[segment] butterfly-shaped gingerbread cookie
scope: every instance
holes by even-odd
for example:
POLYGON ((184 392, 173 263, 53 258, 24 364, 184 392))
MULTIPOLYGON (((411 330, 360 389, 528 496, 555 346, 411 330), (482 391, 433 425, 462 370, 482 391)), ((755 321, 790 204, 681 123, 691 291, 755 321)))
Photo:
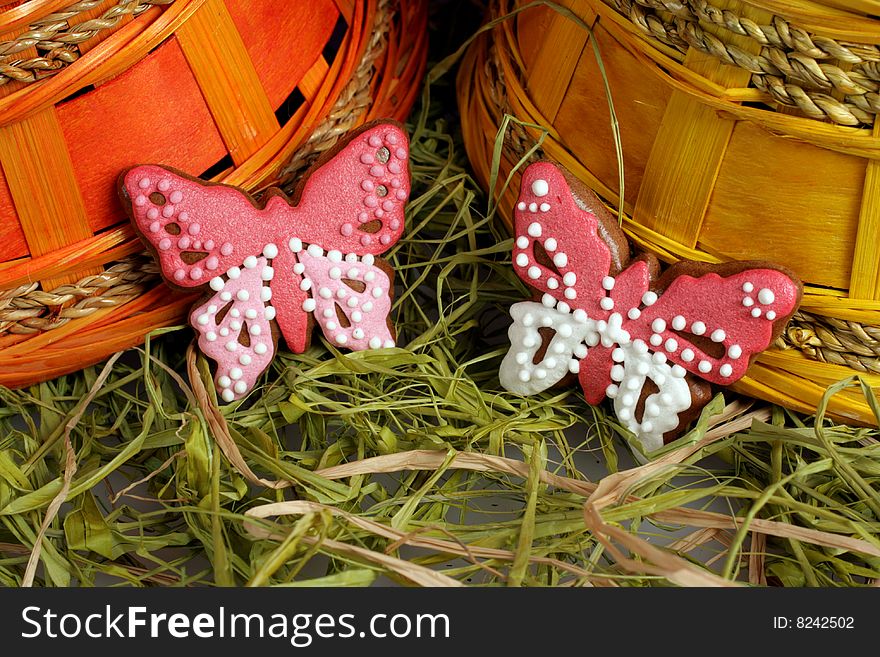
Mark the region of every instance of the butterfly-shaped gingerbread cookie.
POLYGON ((197 333, 199 349, 217 363, 215 382, 221 398, 229 402, 247 395, 273 358, 279 332, 294 353, 306 350, 315 322, 330 343, 352 350, 394 347, 395 334, 389 319, 393 289, 393 272, 388 264, 374 257, 397 243, 404 230, 404 210, 410 191, 408 138, 400 125, 389 121, 367 125, 322 159, 304 175, 291 199, 272 189, 262 204, 235 187, 206 183, 161 165, 143 165, 132 168, 120 177, 120 194, 137 231, 157 259, 167 283, 176 288, 205 290, 207 296, 192 309, 189 321, 197 333))
POLYGON ((569 174, 550 162, 537 162, 525 170, 515 216, 514 270, 536 293, 535 300, 512 305, 511 347, 500 367, 500 382, 509 391, 530 396, 577 375, 588 403, 596 404, 609 397, 620 422, 635 434, 647 452, 656 450, 699 413, 711 396, 711 384, 728 385, 741 378, 756 355, 768 347, 795 312, 802 294, 802 284, 790 270, 767 262, 737 262, 714 265, 691 262, 677 263, 661 274, 658 260, 649 254, 630 259, 630 246, 619 226, 594 195, 569 174))

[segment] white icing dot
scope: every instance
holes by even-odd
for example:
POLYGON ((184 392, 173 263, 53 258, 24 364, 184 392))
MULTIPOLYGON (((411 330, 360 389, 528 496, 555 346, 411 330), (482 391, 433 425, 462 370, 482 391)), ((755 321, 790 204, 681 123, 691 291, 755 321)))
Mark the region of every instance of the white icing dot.
POLYGON ((262 331, 260 326, 255 324, 251 324, 250 326, 249 324, 249 332, 251 335, 258 336, 260 335, 262 331))
POLYGON ((552 252, 556 250, 558 246, 557 239, 550 237, 545 240, 544 245, 545 251, 552 252))
POLYGON ((651 433, 653 430, 653 423, 649 421, 645 420, 643 420, 641 427, 642 432, 647 433, 651 433))
POLYGON ((573 287, 567 287, 564 292, 564 295, 566 299, 572 300, 577 298, 577 294, 573 287))
MULTIPOLYGON (((665 354, 661 352, 655 352, 652 356, 653 361, 658 364, 663 364, 668 360, 665 354)), ((658 386, 660 383, 658 380, 658 386)))
POLYGON ((568 262, 568 258, 566 254, 562 252, 557 252, 553 257, 553 263, 558 267, 563 267, 567 266, 568 262))
POLYGON ((776 315, 775 311, 771 310, 767 311, 765 315, 768 320, 772 321, 776 319, 776 315))
POLYGON ((298 238, 293 238, 289 239, 288 245, 291 251, 295 253, 302 251, 303 247, 302 241, 298 238))
POLYGON ((325 328, 330 331, 336 330, 337 326, 338 325, 334 322, 330 321, 325 324, 325 328))
POLYGON ((532 266, 527 270, 527 274, 530 279, 535 280, 539 279, 541 276, 541 269, 536 266, 532 266))
POLYGON ((516 256, 516 261, 515 259, 516 264, 520 267, 526 267, 529 263, 529 259, 526 253, 521 253, 516 256))
POLYGON ((767 288, 762 288, 758 294, 758 299, 761 304, 768 305, 775 301, 775 295, 773 291, 767 288))
POLYGON ((249 293, 246 289, 241 289, 237 292, 236 296, 238 300, 243 301, 248 301, 250 297, 249 293))
POLYGON ((518 374, 518 378, 523 382, 529 382, 531 378, 531 376, 529 372, 525 369, 521 369, 518 374))
POLYGON ((353 308, 357 306, 359 302, 357 297, 352 296, 348 299, 347 304, 349 307, 353 308))
POLYGON ((252 357, 248 354, 242 354, 239 358, 239 363, 244 366, 249 366, 252 362, 252 357))
POLYGON ((239 368, 236 367, 231 369, 229 375, 232 380, 239 380, 243 375, 243 371, 239 368))
POLYGON ((249 319, 256 319, 257 315, 257 311, 252 308, 250 308, 245 311, 245 317, 249 319))
POLYGON ((614 300, 610 297, 605 297, 600 300, 600 305, 602 309, 607 310, 612 310, 614 307, 614 300))
POLYGON ((702 373, 709 373, 712 369, 712 365, 710 361, 705 360, 701 360, 698 366, 699 371, 702 373))
POLYGON ((227 388, 222 391, 221 396, 224 401, 229 402, 233 401, 235 397, 233 390, 229 388, 227 388))
POLYGON ((230 329, 238 331, 237 330, 241 329, 241 322, 236 320, 234 320, 230 322, 230 329))
POLYGON ((227 337, 229 334, 229 329, 225 327, 221 327, 219 331, 219 335, 223 337, 227 337))
POLYGON ((582 309, 575 309, 572 314, 574 320, 579 323, 586 323, 588 319, 586 312, 582 309))
POLYGON ((575 285, 577 281, 577 275, 573 272, 567 272, 563 277, 563 284, 570 287, 575 285))
POLYGON ((661 410, 658 404, 652 402, 647 404, 646 405, 645 410, 645 414, 651 417, 656 417, 660 415, 661 410))
POLYGON ((612 367, 610 374, 612 380, 619 382, 623 380, 624 376, 624 367, 620 365, 616 365, 612 367))
POLYGON ((536 213, 538 209, 538 207, 537 203, 533 202, 529 204, 528 208, 531 213, 536 213))
POLYGON ((551 295, 546 293, 542 295, 542 305, 550 308, 555 307, 556 303, 555 298, 551 295))
POLYGON ((661 345, 663 341, 663 337, 659 334, 655 333, 648 339, 651 345, 656 347, 661 345))
POLYGON ((246 268, 251 269, 257 266, 257 258, 252 255, 247 257, 246 257, 243 263, 246 268))
POLYGON ((271 281, 274 277, 274 271, 273 267, 266 266, 262 268, 261 276, 262 281, 271 281))
POLYGON ((526 203, 521 201, 517 205, 517 209, 521 211, 523 211, 527 208, 526 203))
POLYGON ((307 312, 313 312, 316 307, 316 301, 310 298, 303 301, 302 305, 302 309, 307 312))
POLYGON ((342 273, 340 267, 333 267, 329 270, 328 274, 331 279, 336 280, 340 279, 342 273))
POLYGON ((616 362, 623 362, 625 358, 625 354, 623 349, 618 347, 612 351, 612 360, 616 362))
MULTIPOLYGON (((684 368, 677 364, 672 366, 672 374, 677 378, 684 378, 688 372, 684 368)), ((666 400, 664 403, 668 405, 671 401, 671 396, 667 393, 660 397, 662 400, 665 396, 666 400)))
POLYGON ((322 257, 324 254, 323 249, 319 246, 315 244, 310 244, 307 250, 308 254, 314 257, 322 257))
POLYGON ((228 341, 225 346, 226 350, 230 351, 231 352, 236 351, 238 347, 238 343, 234 341, 228 341))
POLYGON ((340 333, 335 336, 335 338, 338 344, 346 344, 348 340, 347 336, 343 333, 340 333))
POLYGON ((247 383, 243 381, 237 381, 234 387, 234 391, 239 394, 244 394, 247 390, 247 383))
POLYGON ((232 380, 228 376, 224 375, 219 377, 217 383, 222 388, 229 388, 232 384, 232 380))
POLYGON ((240 278, 241 271, 239 267, 232 267, 227 271, 227 275, 229 279, 233 279, 234 280, 240 278))
POLYGON ((656 318, 651 325, 652 330, 656 333, 661 333, 666 330, 666 322, 661 318, 656 318))
POLYGON ((254 352, 258 354, 258 355, 262 355, 266 353, 268 349, 267 345, 263 343, 256 343, 253 348, 254 352))
POLYGON ((726 338, 726 332, 722 329, 717 329, 711 333, 710 338, 713 342, 719 343, 724 341, 726 338))
POLYGON ((546 203, 541 203, 539 206, 539 210, 542 212, 548 212, 551 208, 550 204, 546 203))
MULTIPOLYGON (((240 312, 237 308, 233 308, 229 311, 229 315, 233 317, 240 317, 241 313, 240 312)), ((216 309, 212 312, 216 312, 216 309)))
POLYGON ((197 323, 201 325, 207 325, 210 319, 209 315, 204 313, 200 315, 199 315, 197 319, 197 323))
POLYGON ((321 297, 325 299, 330 299, 332 296, 332 292, 330 288, 326 287, 321 287, 318 292, 321 297))
POLYGON ((754 303, 753 299, 750 297, 745 297, 742 302, 745 307, 749 307, 753 305, 754 303))
POLYGON ((642 354, 646 354, 648 351, 648 345, 642 340, 638 339, 633 342, 633 346, 637 353, 642 354))
POLYGON ((210 287, 213 291, 217 292, 221 291, 225 287, 225 283, 221 277, 213 277, 210 282, 210 287))
POLYGON ((232 295, 229 291, 225 291, 220 294, 220 299, 225 302, 227 302, 231 300, 232 299, 232 295))
POLYGON ((686 325, 686 319, 681 315, 676 315, 672 320, 672 325, 673 329, 680 331, 685 329, 686 325))
POLYGON ((557 279, 550 277, 552 278, 548 278, 547 283, 546 282, 548 288, 551 289, 558 289, 559 285, 559 281, 557 279))
POLYGON ((531 184, 532 191, 535 196, 542 197, 546 195, 549 191, 549 185, 547 181, 543 179, 537 179, 531 184))
POLYGON ((606 389, 605 393, 608 398, 613 399, 616 397, 619 391, 619 387, 615 384, 609 384, 606 389))
POLYGON ((678 344, 676 340, 671 338, 666 340, 665 345, 665 350, 671 353, 674 352, 678 349, 678 344))
POLYGON ((750 282, 745 282, 742 286, 742 288, 743 292, 750 293, 754 290, 754 285, 750 282))
POLYGON ((378 298, 382 296, 383 292, 383 289, 379 287, 375 287, 372 291, 372 295, 374 298, 378 298))
POLYGON ((270 259, 274 259, 278 254, 278 247, 274 244, 271 243, 264 246, 263 253, 266 258, 270 259))
POLYGON ((730 364, 724 364, 719 368, 719 372, 721 376, 726 378, 732 376, 733 369, 730 364))
POLYGON ((632 410, 628 407, 621 409, 618 414, 620 419, 624 421, 629 421, 632 417, 632 410))
POLYGON ((691 362, 694 358, 694 352, 690 349, 684 349, 681 353, 681 359, 686 362, 691 362))
POLYGON ((353 330, 352 334, 355 339, 360 339, 364 338, 364 333, 363 329, 359 328, 357 328, 353 330))
POLYGON ((299 288, 304 291, 308 291, 312 286, 312 282, 310 278, 304 277, 300 283, 299 288))
POLYGON ((300 275, 304 273, 305 269, 305 268, 304 264, 298 262, 294 265, 293 269, 294 273, 300 275))
POLYGON ((369 282, 367 283, 374 281, 376 276, 375 272, 371 271, 369 271, 364 274, 364 281, 369 282))
POLYGON ((333 308, 326 308, 322 313, 325 318, 329 318, 332 317, 335 313, 333 308))
POLYGON ((350 268, 347 272, 347 277, 351 279, 356 279, 359 277, 360 271, 359 269, 355 268, 350 268))
POLYGON ((756 307, 752 309, 751 313, 752 317, 757 318, 761 317, 762 313, 761 309, 756 307))
POLYGON ((557 310, 562 313, 570 313, 571 309, 570 305, 565 302, 560 301, 557 305, 557 310))
POLYGON ((530 240, 525 236, 522 235, 517 238, 516 242, 516 246, 521 249, 525 249, 529 246, 530 240))
POLYGON ((535 221, 528 226, 527 231, 528 235, 535 238, 541 237, 542 233, 542 228, 540 224, 535 221))
POLYGON ((363 314, 359 311, 354 311, 351 316, 351 320, 356 323, 361 322, 363 319, 363 314))
POLYGON ((518 364, 523 365, 527 362, 528 358, 528 352, 519 352, 515 355, 515 359, 518 364))
POLYGON ((692 324, 691 330, 694 335, 700 336, 705 334, 706 328, 706 324, 700 321, 697 321, 692 324))
POLYGON ((382 342, 380 338, 378 337, 374 337, 370 339, 369 344, 370 348, 374 349, 378 349, 382 347, 382 342))
POLYGON ((585 344, 581 343, 576 346, 574 350, 574 355, 579 358, 585 358, 588 353, 588 349, 585 344))
POLYGON ((275 319, 276 315, 276 309, 272 306, 266 306, 264 310, 264 317, 267 321, 271 321, 275 319))
POLYGON ((602 279, 602 286, 605 290, 609 290, 609 291, 613 289, 615 284, 615 277, 607 276, 602 279))
POLYGON ((215 332, 211 331, 206 334, 206 338, 209 342, 213 342, 217 340, 217 335, 215 332))
POLYGON ((561 337, 566 338, 571 337, 573 332, 573 328, 568 324, 561 324, 557 330, 561 337))
POLYGON ((368 302, 363 303, 361 307, 364 313, 365 312, 371 312, 373 309, 373 303, 368 301, 368 302))
POLYGON ((629 310, 627 314, 628 318, 632 320, 635 320, 639 318, 641 314, 641 311, 637 308, 634 307, 629 310))
POLYGON ((384 341, 383 346, 386 348, 393 348, 396 346, 395 345, 394 341, 389 339, 384 341))
POLYGON ((658 297, 656 293, 649 291, 644 294, 642 298, 642 303, 646 306, 650 306, 657 302, 658 297))
POLYGON ((262 286, 260 293, 261 301, 266 302, 271 301, 272 293, 271 288, 267 286, 262 286))
POLYGON ((327 254, 328 259, 332 262, 337 263, 342 262, 343 258, 343 254, 338 250, 330 250, 327 254))

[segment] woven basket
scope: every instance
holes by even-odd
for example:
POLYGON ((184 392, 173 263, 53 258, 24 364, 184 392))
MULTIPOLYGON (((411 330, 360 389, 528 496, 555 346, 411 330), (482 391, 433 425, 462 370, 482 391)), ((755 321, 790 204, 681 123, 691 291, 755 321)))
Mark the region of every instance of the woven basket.
MULTIPOLYGON (((875 386, 880 385, 880 125, 880 21, 860 13, 869 3, 847 0, 830 3, 772 0, 571 0, 565 3, 584 25, 548 7, 531 8, 504 22, 471 46, 459 74, 458 90, 467 150, 478 176, 487 183, 493 143, 504 113, 550 130, 538 154, 560 161, 615 208, 619 202, 618 167, 605 88, 586 24, 592 29, 608 79, 622 136, 625 177, 624 227, 635 243, 669 262, 682 258, 714 262, 734 259, 773 260, 794 269, 806 283, 803 306, 775 347, 760 357, 736 390, 806 412, 813 412, 827 386, 856 373, 875 386)), ((837 418, 868 424, 877 422, 859 390, 851 389, 835 396, 828 410, 837 418)), ((506 137, 501 169, 504 176, 535 142, 539 132, 516 125, 506 137)), ((527 2, 500 0, 492 6, 493 18, 504 16, 527 2)), ((518 178, 498 204, 509 225, 518 178)))
POLYGON ((193 296, 170 293, 131 230, 115 194, 118 172, 136 163, 158 162, 257 193, 270 185, 284 185, 348 130, 377 117, 405 118, 416 96, 425 67, 427 3, 391 0, 283 2, 273 0, 68 0, 33 0, 0 4, 0 316, 0 384, 15 388, 94 364, 114 352, 142 342, 147 331, 180 322, 193 296))

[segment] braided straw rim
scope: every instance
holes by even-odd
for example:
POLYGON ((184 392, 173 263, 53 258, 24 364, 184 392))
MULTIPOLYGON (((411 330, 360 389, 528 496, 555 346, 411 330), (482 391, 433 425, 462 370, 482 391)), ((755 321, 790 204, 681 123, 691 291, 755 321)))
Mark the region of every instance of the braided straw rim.
POLYGON ((125 16, 136 17, 154 6, 171 4, 176 0, 122 0, 99 16, 73 25, 69 24, 72 19, 102 4, 106 0, 82 0, 54 13, 35 19, 29 23, 28 30, 17 35, 13 39, 0 42, 0 86, 12 82, 33 83, 57 72, 76 61, 81 55, 78 45, 105 31, 113 30, 125 16), (17 54, 34 47, 38 52, 37 56, 24 59, 16 58, 17 54))
POLYGON ((872 126, 880 109, 880 50, 876 45, 847 43, 810 33, 775 15, 769 24, 761 25, 732 11, 719 9, 705 0, 602 0, 627 18, 645 34, 682 53, 692 48, 750 72, 752 85, 767 94, 769 101, 801 111, 807 117, 848 126, 872 126), (751 39, 761 46, 760 54, 747 52, 704 28, 701 23, 723 28, 731 33, 751 39))
MULTIPOLYGON (((131 301, 162 282, 155 260, 146 251, 124 258, 98 274, 86 277, 72 285, 63 285, 51 291, 42 291, 37 282, 0 291, 0 335, 15 335, 24 337, 58 329, 71 320, 86 317, 98 311, 120 306, 131 301)), ((373 101, 371 85, 376 69, 376 63, 386 52, 394 14, 391 0, 383 0, 378 3, 371 38, 355 71, 328 115, 315 129, 311 137, 296 153, 281 173, 276 185, 289 186, 297 174, 323 152, 333 147, 346 132, 360 123, 373 101)))

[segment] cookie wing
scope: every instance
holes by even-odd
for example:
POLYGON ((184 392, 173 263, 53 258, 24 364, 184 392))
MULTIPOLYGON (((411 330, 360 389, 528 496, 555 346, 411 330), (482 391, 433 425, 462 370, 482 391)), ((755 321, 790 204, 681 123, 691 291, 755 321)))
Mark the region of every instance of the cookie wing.
POLYGON ((609 274, 611 263, 611 252, 599 232, 599 222, 596 216, 578 206, 569 185, 561 171, 550 162, 537 162, 524 171, 520 195, 515 212, 515 243, 513 253, 514 268, 518 276, 530 286, 572 306, 583 309, 592 317, 602 316, 603 312, 597 304, 606 295, 601 282, 609 274))
MULTIPOLYGON (((295 233, 304 243, 317 245, 325 249, 361 255, 382 253, 398 241, 404 231, 404 210, 410 191, 409 146, 406 134, 397 124, 380 123, 356 135, 330 159, 318 167, 306 178, 299 196, 298 207, 301 211, 295 233)), ((267 213, 286 212, 288 201, 281 196, 270 199, 266 207, 267 213)))
POLYGON ((796 308, 800 298, 800 284, 786 272, 768 267, 748 269, 726 276, 711 272, 698 276, 683 275, 675 277, 656 302, 643 310, 638 322, 631 322, 627 327, 629 331, 649 344, 654 351, 665 354, 668 359, 706 381, 723 385, 732 383, 744 375, 752 357, 768 347, 779 325, 787 321, 796 308))

